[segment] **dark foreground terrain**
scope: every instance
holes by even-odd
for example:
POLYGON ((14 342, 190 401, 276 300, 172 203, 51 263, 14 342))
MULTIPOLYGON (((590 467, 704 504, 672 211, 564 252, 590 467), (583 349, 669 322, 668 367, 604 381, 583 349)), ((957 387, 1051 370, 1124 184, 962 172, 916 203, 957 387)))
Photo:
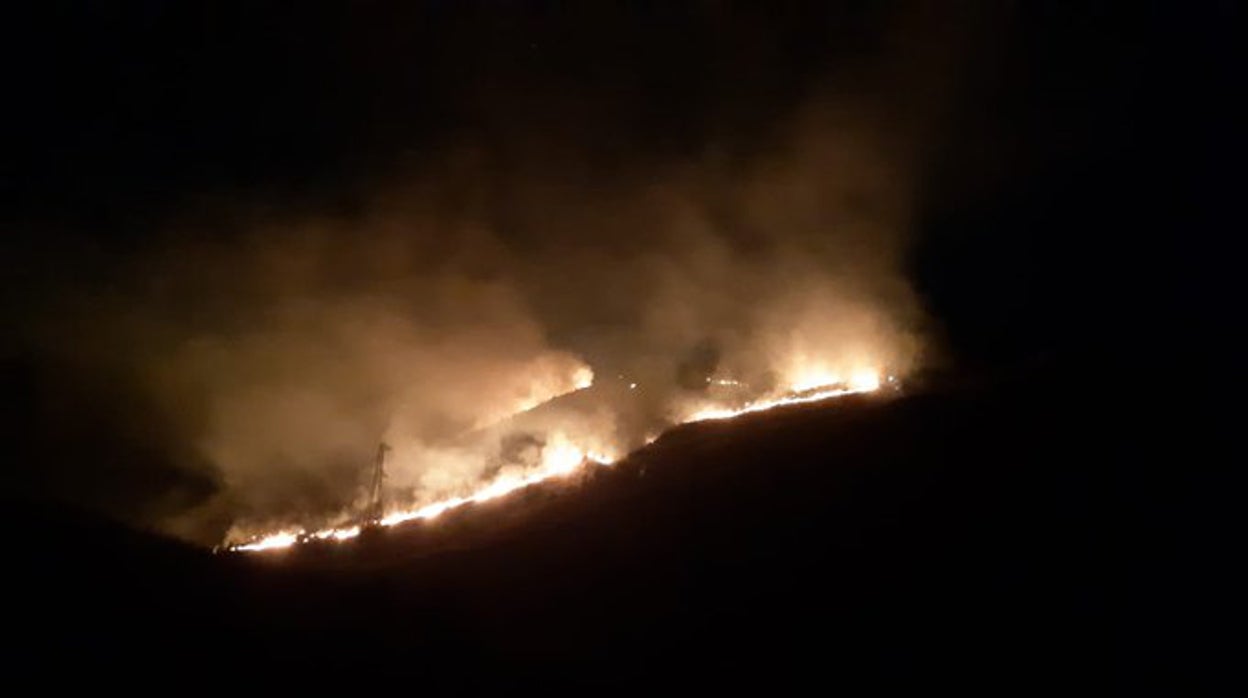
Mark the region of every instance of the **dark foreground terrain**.
POLYGON ((613 469, 450 516, 436 526, 403 527, 345 546, 256 557, 214 555, 57 513, 14 511, 6 552, 8 664, 46 676, 195 687, 207 681, 242 688, 261 678, 290 690, 378 682, 421 693, 536 688, 777 691, 956 687, 977 692, 1101 693, 1112 688, 1165 692, 1201 683, 1200 667, 1217 654, 1208 638, 1218 615, 1187 575, 1213 580, 1194 567, 1221 512, 1196 503, 1196 470, 1168 482, 1168 467, 1193 447, 1156 428, 1156 407, 1118 382, 1043 363, 1013 375, 929 387, 893 398, 857 398, 678 430, 613 469))

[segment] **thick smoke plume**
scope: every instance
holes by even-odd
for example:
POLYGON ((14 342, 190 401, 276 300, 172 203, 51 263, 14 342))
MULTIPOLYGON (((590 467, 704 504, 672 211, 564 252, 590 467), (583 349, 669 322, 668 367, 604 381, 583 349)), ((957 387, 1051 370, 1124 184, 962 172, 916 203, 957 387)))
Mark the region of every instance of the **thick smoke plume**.
MULTIPOLYGON (((395 446, 390 484, 435 494, 451 493, 480 477, 490 461, 482 446, 455 445, 455 438, 577 388, 596 369, 602 380, 624 375, 644 388, 655 414, 697 394, 697 380, 709 373, 754 381, 775 380, 816 363, 841 374, 863 367, 903 372, 916 355, 915 309, 896 268, 904 237, 906 172, 874 141, 883 135, 820 119, 821 128, 798 125, 765 158, 721 170, 698 162, 655 168, 648 180, 601 192, 565 181, 553 192, 529 176, 501 183, 511 224, 540 231, 531 240, 510 238, 491 221, 492 200, 456 214, 422 212, 441 176, 427 172, 380 198, 365 215, 351 219, 307 218, 246 228, 227 241, 175 247, 139 261, 132 278, 144 280, 154 313, 139 305, 131 343, 163 342, 139 373, 163 410, 183 417, 179 427, 197 459, 214 471, 221 485, 208 501, 168 521, 174 532, 204 540, 219 535, 222 521, 299 522, 349 508, 360 492, 374 446, 383 439, 395 446), (184 318, 181 328, 167 324, 174 313, 184 318)), ((550 429, 577 429, 609 443, 629 441, 615 414, 564 413, 550 429)), ((491 163, 483 157, 469 179, 490 178, 491 163)))
MULTIPOLYGON (((516 413, 582 387, 593 374, 604 391, 616 381, 639 386, 626 410, 600 401, 533 417, 549 437, 568 430, 605 451, 632 446, 684 402, 698 399, 711 375, 765 386, 813 369, 843 375, 863 367, 903 374, 918 358, 922 320, 900 271, 924 130, 899 114, 907 103, 817 86, 741 143, 707 136, 693 153, 597 161, 579 135, 533 128, 534 105, 490 104, 484 118, 411 164, 380 178, 347 214, 308 204, 260 212, 243 204, 223 205, 207 225, 188 210, 160 240, 145 242, 98 278, 55 294, 30 325, 26 339, 71 375, 114 376, 100 396, 122 395, 145 406, 108 430, 145 434, 154 458, 209 484, 120 514, 192 540, 215 543, 230 529, 325 522, 358 506, 373 452, 383 439, 394 447, 388 483, 414 501, 456 492, 494 469, 501 448, 515 461, 530 458, 521 442, 473 440, 516 413)), ((881 59, 856 80, 899 81, 881 59)))

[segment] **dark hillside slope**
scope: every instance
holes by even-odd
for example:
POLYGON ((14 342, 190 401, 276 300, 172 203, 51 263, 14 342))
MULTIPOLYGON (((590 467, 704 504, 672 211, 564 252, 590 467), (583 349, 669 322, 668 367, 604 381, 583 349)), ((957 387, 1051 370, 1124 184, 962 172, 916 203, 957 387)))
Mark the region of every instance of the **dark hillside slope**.
POLYGON ((1136 687, 1168 672, 1166 665, 1143 666, 1155 628, 1132 631, 1140 591, 1129 557, 1141 503, 1157 494, 1136 456, 1165 457, 1165 440, 1137 432, 1139 444, 1119 439, 1104 414, 1128 415, 1113 386, 1078 385, 1079 376, 1044 366, 1019 379, 889 398, 864 397, 682 428, 614 468, 457 513, 433 525, 404 526, 347 545, 264 556, 207 555, 130 534, 48 519, 40 543, 9 549, 10 580, 17 579, 26 612, 14 628, 19 658, 76 657, 127 672, 174 668, 233 681, 256 673, 294 683, 386 677, 432 689, 570 685, 735 687, 746 679, 776 688, 817 683, 828 688, 950 685, 1015 692, 1069 686, 1093 692, 1130 680, 1136 687))

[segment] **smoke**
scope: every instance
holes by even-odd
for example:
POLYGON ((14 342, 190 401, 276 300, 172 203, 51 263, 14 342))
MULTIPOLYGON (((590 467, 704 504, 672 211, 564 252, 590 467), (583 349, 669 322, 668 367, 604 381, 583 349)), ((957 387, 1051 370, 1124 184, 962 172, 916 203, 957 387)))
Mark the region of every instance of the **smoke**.
MULTIPOLYGON (((905 173, 872 141, 885 135, 804 115, 771 153, 746 164, 681 163, 652 169, 646 182, 625 182, 605 192, 564 180, 553 195, 538 177, 514 177, 495 184, 495 194, 466 210, 432 215, 428 192, 444 179, 438 171, 417 174, 374 202, 356 220, 299 220, 240 232, 238 239, 160 254, 135 276, 153 280, 190 318, 205 315, 204 304, 223 309, 218 325, 189 325, 167 347, 146 377, 168 411, 190 402, 200 406, 198 417, 184 425, 200 458, 218 472, 221 489, 210 501, 167 524, 182 534, 207 539, 202 520, 303 523, 356 505, 372 450, 381 439, 394 446, 388 484, 419 502, 454 493, 498 468, 505 435, 478 443, 457 443, 457 438, 577 388, 591 370, 639 383, 650 401, 633 425, 650 425, 712 373, 754 381, 790 379, 813 364, 842 375, 864 367, 904 373, 917 354, 916 308, 897 272, 905 228, 905 173), (494 222, 501 201, 511 226, 541 230, 532 240, 511 237, 494 222)), ((623 416, 597 404, 593 410, 564 409, 529 427, 534 434, 571 434, 605 452, 638 440, 623 416)), ((490 177, 493 164, 481 156, 470 180, 490 177)))
POLYGON ((383 439, 394 448, 388 484, 416 502, 454 493, 503 467, 531 462, 547 440, 568 437, 603 453, 634 445, 713 375, 761 386, 796 380, 804 370, 846 375, 866 367, 902 375, 920 357, 923 318, 900 270, 921 156, 922 129, 897 115, 897 103, 832 88, 819 85, 743 137, 706 134, 684 153, 636 153, 587 141, 584 133, 533 127, 538 114, 602 116, 608 136, 613 105, 565 107, 527 98, 522 105, 492 97, 476 126, 467 125, 433 151, 375 181, 348 214, 307 203, 274 210, 227 203, 204 225, 192 210, 100 273, 103 278, 61 288, 30 325, 29 343, 84 376, 114 370, 123 377, 104 394, 138 395, 160 422, 120 427, 161 445, 159 457, 211 484, 205 492, 124 514, 177 536, 212 543, 233 527, 324 523, 357 505, 373 452, 383 439), (531 419, 524 437, 496 425, 519 412, 581 387, 592 371, 608 392, 616 379, 641 386, 627 406, 602 399, 553 407, 531 419))

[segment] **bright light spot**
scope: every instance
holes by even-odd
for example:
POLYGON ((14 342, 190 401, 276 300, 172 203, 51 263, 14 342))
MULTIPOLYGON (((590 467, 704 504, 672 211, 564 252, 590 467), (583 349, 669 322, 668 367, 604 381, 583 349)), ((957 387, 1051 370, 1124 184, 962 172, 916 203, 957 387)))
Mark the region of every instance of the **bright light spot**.
POLYGON ((298 532, 279 532, 262 538, 249 544, 237 546, 233 549, 245 551, 261 551, 285 548, 289 547, 297 542, 298 538, 298 532))
POLYGON ((613 455, 603 452, 598 452, 592 451, 586 453, 585 458, 589 461, 603 466, 612 465, 616 459, 613 455))
POLYGON ((358 526, 353 526, 348 528, 319 531, 311 534, 311 537, 320 540, 327 540, 342 541, 351 539, 357 537, 362 529, 358 526))
POLYGON ((591 368, 587 366, 583 366, 577 369, 573 377, 575 388, 579 390, 591 387, 594 379, 594 374, 591 368))
POLYGON ((552 447, 548 446, 543 455, 543 463, 544 469, 553 475, 569 473, 584 461, 585 455, 582 450, 568 443, 560 443, 552 447))
POLYGON ((820 367, 802 369, 792 381, 790 387, 793 392, 800 392, 836 384, 842 381, 840 374, 820 367))
POLYGON ((852 390, 865 392, 878 389, 880 385, 880 380, 877 372, 866 370, 854 372, 849 381, 849 386, 852 390))

